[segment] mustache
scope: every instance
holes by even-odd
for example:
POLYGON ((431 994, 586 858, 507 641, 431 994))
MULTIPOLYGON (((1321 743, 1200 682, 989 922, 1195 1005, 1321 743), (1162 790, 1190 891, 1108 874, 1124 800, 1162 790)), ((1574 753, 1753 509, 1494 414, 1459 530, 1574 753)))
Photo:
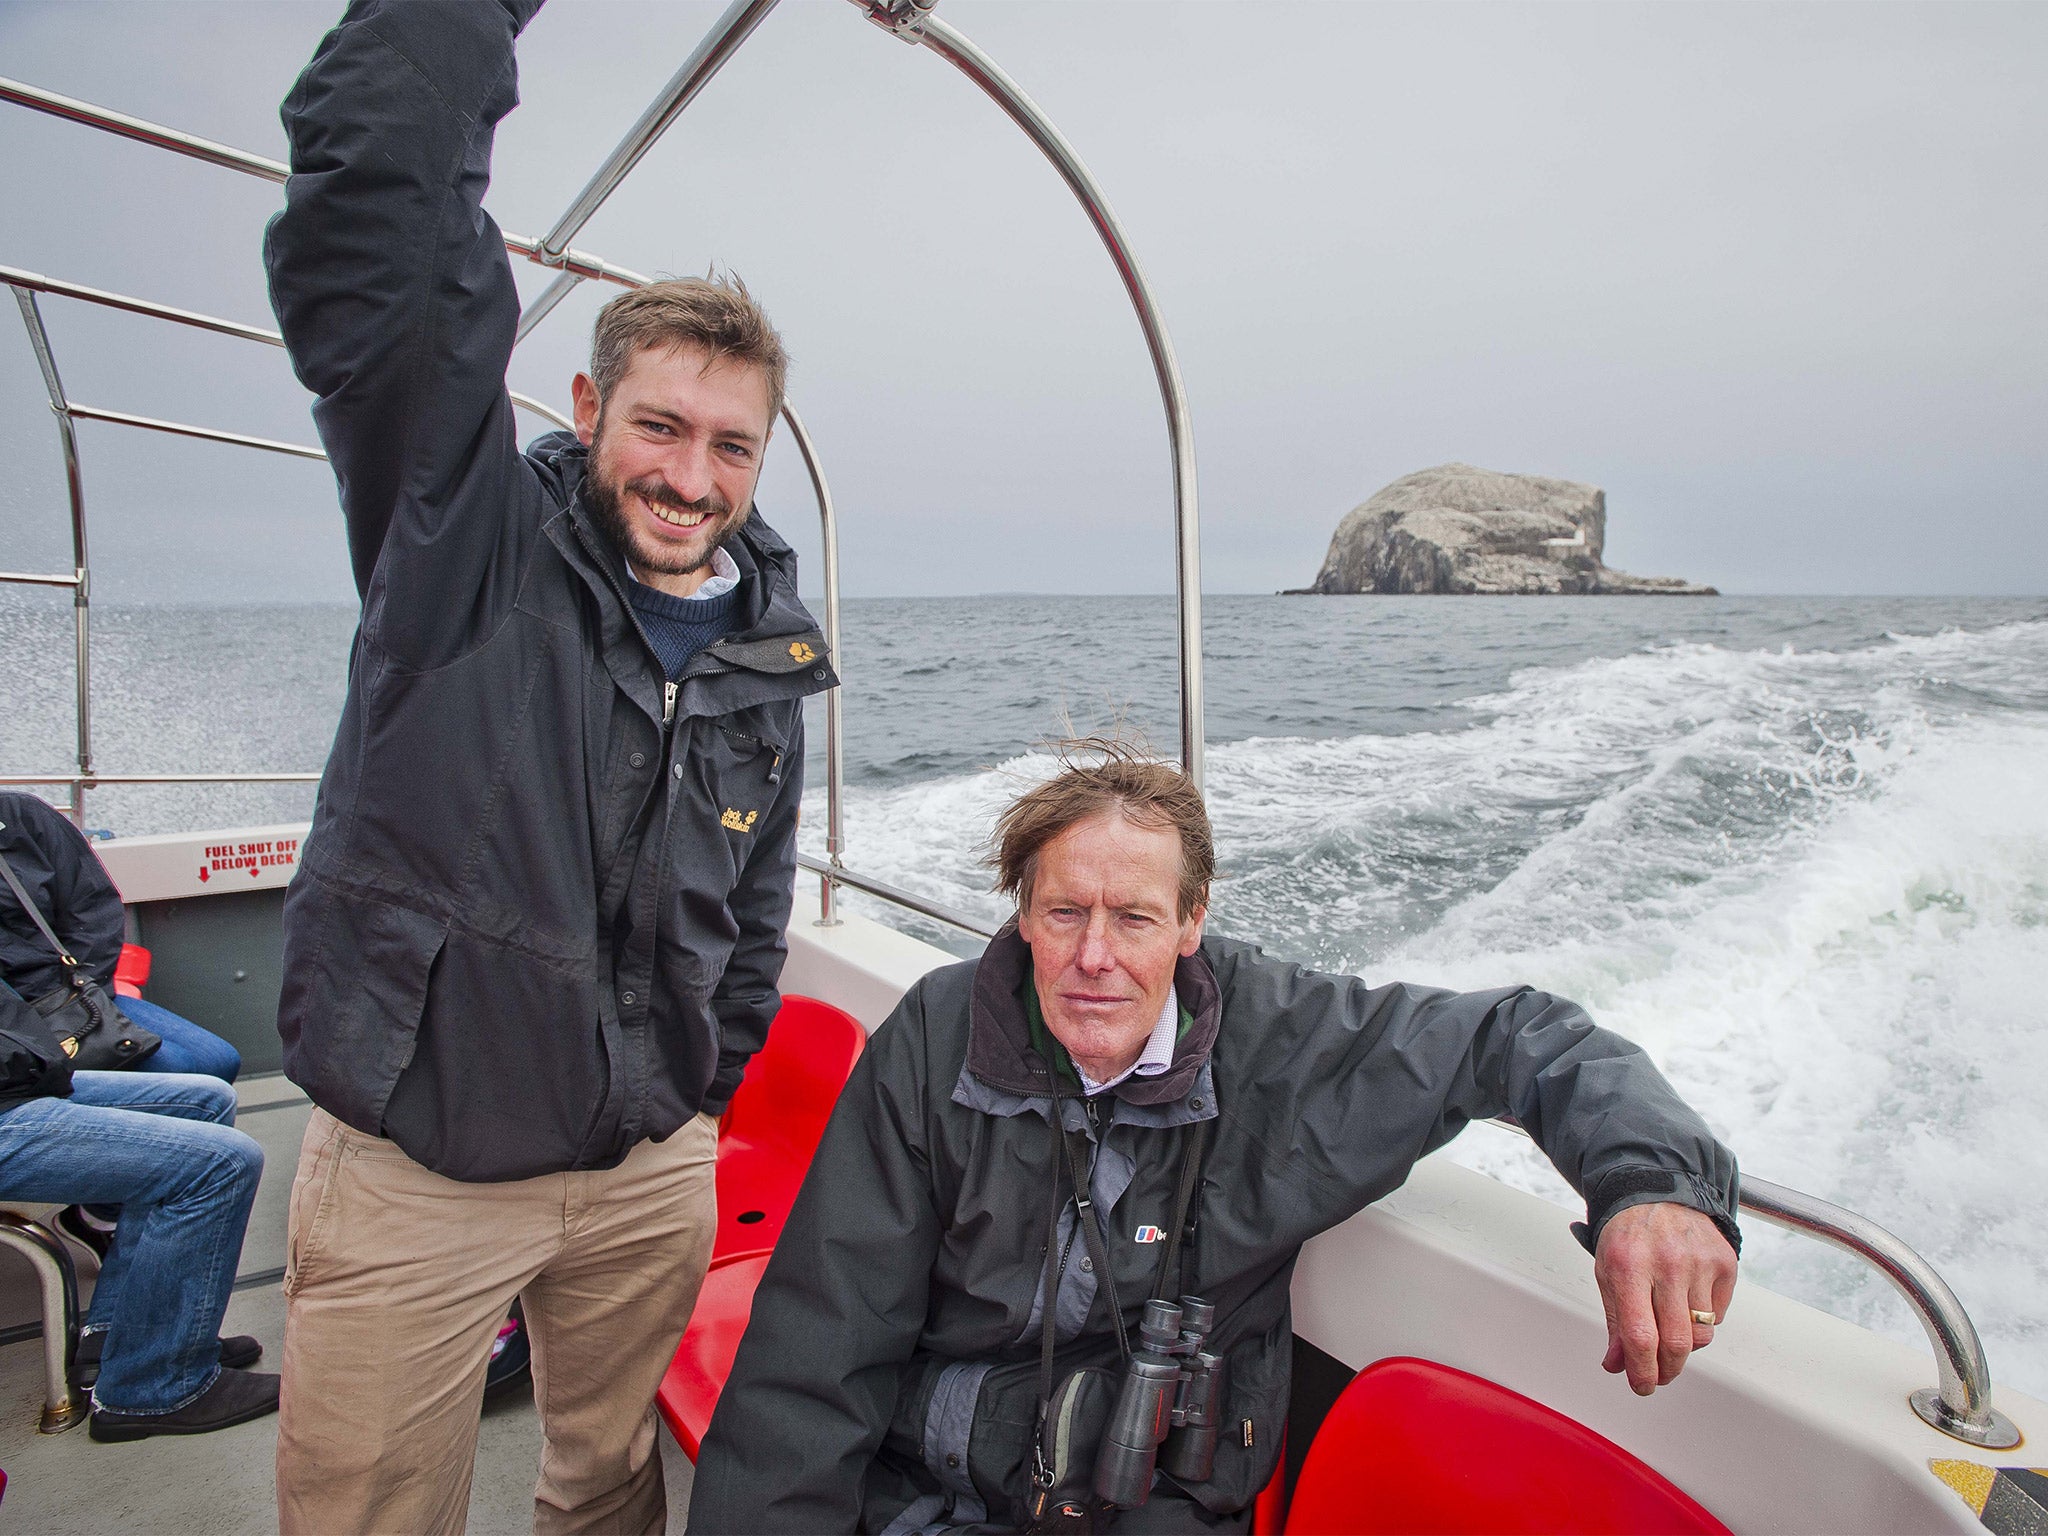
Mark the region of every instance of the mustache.
POLYGON ((678 511, 715 516, 729 515, 733 509, 729 500, 715 490, 696 500, 684 499, 659 477, 645 477, 625 483, 625 489, 640 496, 649 502, 678 511))

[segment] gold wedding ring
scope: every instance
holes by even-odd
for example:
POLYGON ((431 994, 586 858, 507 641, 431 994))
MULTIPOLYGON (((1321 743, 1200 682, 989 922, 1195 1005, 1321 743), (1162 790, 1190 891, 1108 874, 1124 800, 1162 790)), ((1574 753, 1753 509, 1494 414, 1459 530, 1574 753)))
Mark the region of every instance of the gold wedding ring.
POLYGON ((1690 1314, 1693 1322, 1701 1326, 1712 1327, 1717 1325, 1718 1319, 1714 1312, 1700 1309, 1692 1309, 1690 1314))

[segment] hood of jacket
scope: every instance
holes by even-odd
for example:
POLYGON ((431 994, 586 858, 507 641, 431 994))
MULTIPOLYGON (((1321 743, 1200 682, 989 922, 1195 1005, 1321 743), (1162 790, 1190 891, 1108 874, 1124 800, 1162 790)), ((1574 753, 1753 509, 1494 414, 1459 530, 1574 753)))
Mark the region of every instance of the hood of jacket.
MULTIPOLYGON (((1031 970, 1031 951, 1013 918, 994 936, 977 965, 971 1001, 966 1071, 990 1087, 1025 1097, 1052 1098, 1054 1091, 1053 1067, 1035 1044, 1023 991, 1031 970)), ((1192 1024, 1178 1034, 1170 1068, 1153 1076, 1132 1075, 1105 1092, 1138 1106, 1174 1103, 1192 1090, 1215 1045, 1222 1013, 1222 992, 1206 954, 1199 951, 1178 961, 1173 982, 1180 1005, 1192 1017, 1192 1024)))

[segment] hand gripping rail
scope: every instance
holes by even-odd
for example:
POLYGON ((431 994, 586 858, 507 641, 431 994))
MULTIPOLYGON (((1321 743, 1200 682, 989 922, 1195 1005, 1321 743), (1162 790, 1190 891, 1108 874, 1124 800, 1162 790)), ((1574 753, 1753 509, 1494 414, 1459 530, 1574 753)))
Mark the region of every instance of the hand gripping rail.
MULTIPOLYGON (((1910 1393, 1910 1406, 1927 1424, 1957 1439, 1989 1449, 2007 1449, 2020 1443, 2022 1436, 2011 1420, 1991 1406, 1991 1377, 1980 1337, 1960 1300, 1927 1261, 1897 1236, 1857 1213, 1817 1197, 1745 1174, 1739 1178, 1739 1208, 1775 1225, 1816 1238, 1860 1258, 1882 1273, 1911 1307, 1933 1346, 1939 1371, 1939 1385, 1910 1393)), ((1498 1119, 1491 1123, 1528 1139, 1528 1131, 1514 1120, 1498 1119)))

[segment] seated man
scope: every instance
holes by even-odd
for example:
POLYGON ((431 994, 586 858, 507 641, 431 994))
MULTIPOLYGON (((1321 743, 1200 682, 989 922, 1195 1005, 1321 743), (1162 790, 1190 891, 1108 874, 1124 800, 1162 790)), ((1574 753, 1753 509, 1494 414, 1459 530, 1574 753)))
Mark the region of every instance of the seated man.
MULTIPOLYGON (((83 834, 62 814, 38 796, 0 790, 0 856, 53 931, 93 981, 110 994, 124 942, 124 910, 121 897, 83 834)), ((139 998, 121 997, 116 1005, 132 1022, 160 1036, 162 1045, 137 1065, 153 1073, 200 1074, 233 1084, 242 1064, 234 1045, 163 1007, 139 998)), ((0 881, 0 979, 31 1002, 67 988, 62 963, 7 881, 0 881)), ((57 1213, 56 1226, 105 1262, 119 1212, 113 1205, 73 1205, 57 1213)))
POLYGON ((80 1346, 81 1377, 97 1365, 90 1433, 94 1440, 127 1440, 221 1429, 277 1410, 280 1378, 246 1370, 262 1353, 253 1337, 218 1337, 263 1162, 257 1143, 231 1128, 237 1100, 218 1078, 145 1072, 80 1072, 75 1075, 44 1022, 13 988, 0 981, 0 1201, 80 1201, 120 1206, 122 1217, 99 1273, 80 1346))
POLYGON ((1202 932, 1214 847, 1200 795, 1178 771, 1115 749, 1021 796, 998 822, 997 875, 1019 910, 978 961, 938 969, 913 986, 854 1071, 756 1296, 751 1323, 701 1450, 689 1518, 692 1533, 1013 1529, 1031 1522, 1038 1425, 1061 1491, 1103 1530, 1237 1530, 1277 1461, 1289 1395, 1291 1271, 1302 1242, 1400 1186, 1415 1162, 1474 1118, 1514 1115, 1588 1201, 1584 1229, 1611 1327, 1605 1365, 1644 1395, 1674 1378, 1728 1306, 1736 1274, 1736 1164, 1636 1047, 1595 1027, 1576 1005, 1520 987, 1467 995, 1314 973, 1202 932), (1206 1349, 1224 1368, 1214 1465, 1137 1481, 1142 1506, 1112 1512, 1067 1465, 1099 1443, 1103 1380, 1118 1381, 1147 1297, 1213 1302, 1206 1349), (1075 1396, 1084 1365, 1112 1373, 1075 1396), (1071 1402, 1087 1427, 1066 1435, 1071 1402))
MULTIPOLYGON (((58 936, 99 986, 110 992, 124 941, 124 915, 121 897, 84 836, 64 815, 35 795, 0 790, 0 852, 58 936)), ((145 1062, 152 1072, 202 1074, 233 1083, 241 1068, 241 1058, 232 1043, 162 1007, 142 999, 122 997, 117 1005, 134 1023, 160 1036, 163 1043, 145 1062)), ((11 890, 0 882, 0 976, 24 998, 35 999, 64 986, 59 961, 11 890)))

